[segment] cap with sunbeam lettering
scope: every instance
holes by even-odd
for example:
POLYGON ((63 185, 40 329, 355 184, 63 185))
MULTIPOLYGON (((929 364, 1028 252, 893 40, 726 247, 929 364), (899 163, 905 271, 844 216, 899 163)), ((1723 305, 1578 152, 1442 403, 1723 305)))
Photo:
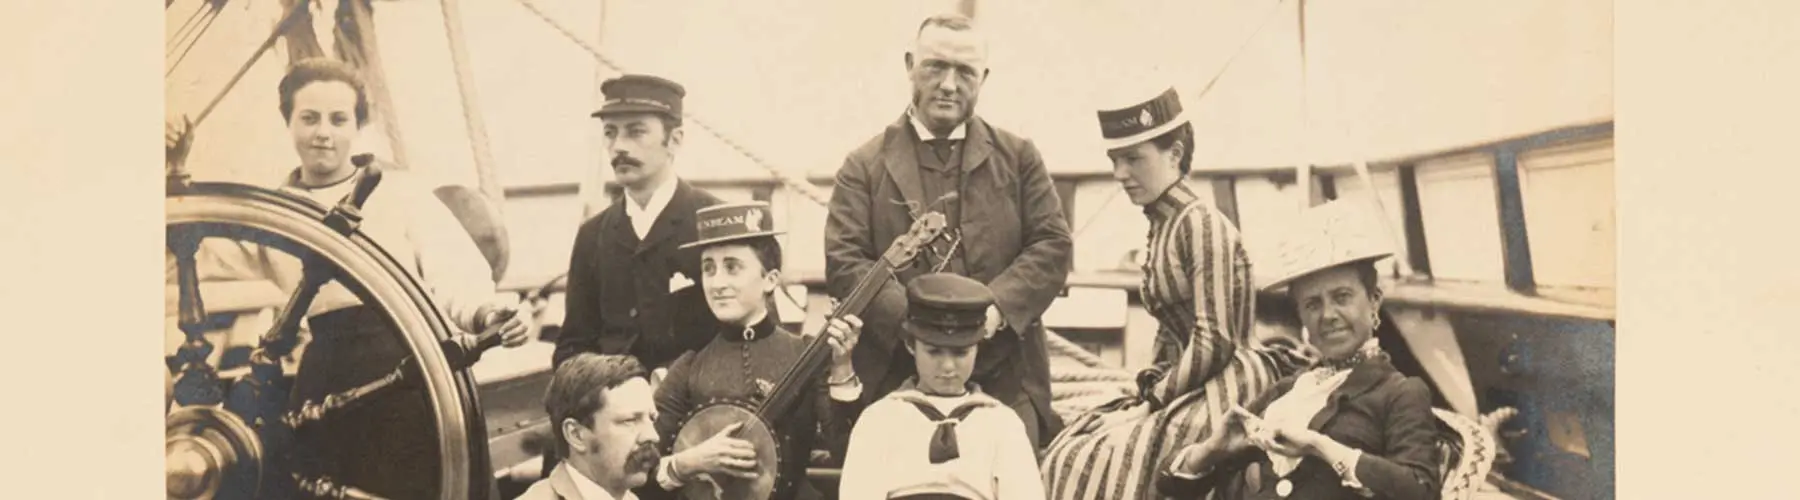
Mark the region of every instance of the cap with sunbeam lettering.
POLYGON ((774 229, 774 223, 769 204, 764 202, 748 202, 715 205, 699 209, 695 214, 697 233, 696 241, 679 246, 684 249, 763 237, 772 237, 783 233, 774 229))

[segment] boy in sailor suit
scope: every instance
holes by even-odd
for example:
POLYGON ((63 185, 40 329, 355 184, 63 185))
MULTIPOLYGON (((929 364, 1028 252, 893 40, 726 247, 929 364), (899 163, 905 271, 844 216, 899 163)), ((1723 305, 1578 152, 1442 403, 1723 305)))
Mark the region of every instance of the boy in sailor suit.
POLYGON ((908 310, 902 325, 905 347, 914 355, 916 374, 898 389, 865 408, 851 433, 840 483, 840 499, 891 499, 1042 500, 1045 495, 1032 444, 1019 415, 969 381, 980 341, 993 333, 986 314, 995 302, 992 293, 978 281, 948 272, 920 276, 907 284, 908 310))

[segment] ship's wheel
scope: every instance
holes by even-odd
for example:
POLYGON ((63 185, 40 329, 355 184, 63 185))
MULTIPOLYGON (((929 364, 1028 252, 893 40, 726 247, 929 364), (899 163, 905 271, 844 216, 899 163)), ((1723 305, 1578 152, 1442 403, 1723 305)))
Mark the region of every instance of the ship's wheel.
POLYGON ((486 499, 491 491, 491 471, 474 383, 466 368, 498 338, 454 333, 414 278, 377 244, 357 230, 361 202, 379 185, 380 171, 368 168, 353 194, 333 208, 277 191, 235 184, 188 182, 184 175, 171 174, 165 203, 168 257, 179 298, 173 315, 184 339, 170 355, 166 423, 167 490, 169 499, 326 498, 405 498, 486 499), (248 364, 225 368, 216 363, 201 280, 208 249, 218 245, 235 248, 253 247, 296 264, 298 284, 286 283, 287 304, 275 310, 273 324, 252 343, 248 364), (359 319, 387 324, 357 332, 327 331, 307 316, 322 288, 339 286, 361 302, 359 319), (391 360, 356 354, 353 369, 327 359, 361 348, 313 349, 321 340, 379 331, 391 360), (298 395, 297 374, 329 367, 337 378, 366 376, 366 380, 337 381, 298 395), (390 424, 367 408, 408 408, 415 417, 410 422, 390 424), (359 428, 354 438, 332 434, 346 428, 359 428), (306 347, 300 350, 303 325, 311 325, 306 347), (333 461, 365 464, 351 467, 333 461))

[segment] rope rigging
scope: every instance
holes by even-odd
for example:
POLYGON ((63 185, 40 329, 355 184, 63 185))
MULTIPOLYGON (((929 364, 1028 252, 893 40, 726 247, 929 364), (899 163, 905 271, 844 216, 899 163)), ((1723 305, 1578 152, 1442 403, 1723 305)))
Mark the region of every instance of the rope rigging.
MULTIPOLYGON (((1280 0, 1265 16, 1262 22, 1235 50, 1201 89, 1191 100, 1197 103, 1206 96, 1229 70, 1238 58, 1246 49, 1270 23, 1281 10, 1281 6, 1288 0, 1280 0)), ((1077 239, 1097 220, 1105 213, 1105 208, 1109 207, 1124 190, 1115 190, 1100 204, 1098 209, 1084 220, 1071 234, 1071 239, 1077 239)), ((1189 155, 1193 154, 1193 146, 1189 144, 1189 155)))
POLYGON ((302 13, 310 1, 306 0, 300 0, 290 7, 270 34, 240 67, 232 77, 207 105, 190 123, 188 133, 198 128, 217 106, 265 53, 272 48, 295 20, 299 18, 297 14, 302 13))
MULTIPOLYGON (((683 110, 684 121, 693 123, 757 165, 767 171, 785 186, 804 196, 820 206, 829 206, 829 197, 825 196, 816 186, 779 168, 741 143, 732 139, 691 111, 683 110)), ((595 47, 541 10, 532 0, 516 0, 533 14, 565 37, 591 54, 596 61, 618 72, 625 73, 624 68, 595 47)))
POLYGON ((180 47, 180 55, 173 57, 173 61, 165 71, 165 78, 171 76, 217 19, 224 5, 227 0, 206 0, 200 4, 177 31, 170 44, 165 50, 165 59, 169 59, 180 47))

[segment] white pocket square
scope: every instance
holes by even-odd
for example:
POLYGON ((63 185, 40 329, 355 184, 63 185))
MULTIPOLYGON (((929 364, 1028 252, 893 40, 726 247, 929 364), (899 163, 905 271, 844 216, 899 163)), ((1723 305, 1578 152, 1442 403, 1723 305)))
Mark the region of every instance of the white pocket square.
POLYGON ((694 282, 681 273, 678 272, 671 276, 669 284, 669 292, 673 293, 694 285, 694 282))

